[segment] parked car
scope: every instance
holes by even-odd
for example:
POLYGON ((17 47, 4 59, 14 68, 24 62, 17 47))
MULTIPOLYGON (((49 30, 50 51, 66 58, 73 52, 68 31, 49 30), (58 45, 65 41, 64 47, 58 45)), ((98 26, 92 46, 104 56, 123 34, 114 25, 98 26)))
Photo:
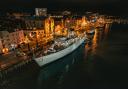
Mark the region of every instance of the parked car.
POLYGON ((18 56, 25 56, 27 55, 23 52, 18 51, 16 54, 18 56))

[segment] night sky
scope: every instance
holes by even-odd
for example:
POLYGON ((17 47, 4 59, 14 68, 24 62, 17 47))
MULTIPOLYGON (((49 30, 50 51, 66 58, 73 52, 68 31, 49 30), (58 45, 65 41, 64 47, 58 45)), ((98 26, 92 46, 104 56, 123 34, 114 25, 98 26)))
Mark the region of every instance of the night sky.
POLYGON ((0 3, 1 8, 0 9, 0 10, 4 10, 7 9, 7 10, 12 8, 15 9, 21 9, 19 8, 29 9, 37 7, 46 7, 50 10, 58 10, 56 9, 60 10, 63 9, 67 10, 65 9, 70 9, 78 11, 92 10, 93 11, 102 11, 106 13, 112 14, 127 15, 128 15, 128 4, 127 0, 2 0, 4 1, 0 3))

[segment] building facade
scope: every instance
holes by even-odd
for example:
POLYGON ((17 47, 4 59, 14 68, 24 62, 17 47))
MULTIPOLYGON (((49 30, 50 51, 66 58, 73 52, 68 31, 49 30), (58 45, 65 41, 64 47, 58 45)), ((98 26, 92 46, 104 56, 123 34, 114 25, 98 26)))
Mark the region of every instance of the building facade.
POLYGON ((9 50, 13 49, 13 48, 18 46, 18 44, 22 44, 20 43, 24 42, 24 34, 23 30, 17 30, 13 32, 4 31, 0 31, 0 33, 1 43, 3 48, 7 48, 9 50))
POLYGON ((50 18, 46 18, 48 19, 45 19, 45 32, 46 36, 50 35, 50 34, 54 33, 54 19, 50 18))
POLYGON ((37 29, 33 30, 24 30, 24 32, 25 36, 26 36, 30 39, 37 37, 42 37, 40 38, 44 37, 44 30, 40 29, 37 29))

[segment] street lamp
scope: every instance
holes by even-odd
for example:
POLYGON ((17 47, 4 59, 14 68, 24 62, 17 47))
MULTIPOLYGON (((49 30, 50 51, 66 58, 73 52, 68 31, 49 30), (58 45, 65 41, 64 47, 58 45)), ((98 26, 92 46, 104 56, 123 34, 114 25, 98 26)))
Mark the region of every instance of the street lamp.
POLYGON ((9 49, 8 51, 8 48, 3 48, 2 51, 4 53, 8 53, 9 49))

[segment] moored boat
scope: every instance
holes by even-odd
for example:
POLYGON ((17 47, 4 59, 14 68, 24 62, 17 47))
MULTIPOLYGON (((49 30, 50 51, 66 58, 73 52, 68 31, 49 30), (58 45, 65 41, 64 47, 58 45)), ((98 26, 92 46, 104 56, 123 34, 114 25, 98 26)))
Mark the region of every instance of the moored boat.
POLYGON ((92 35, 95 34, 95 28, 91 27, 91 29, 88 29, 86 33, 91 35, 92 33, 92 35))
POLYGON ((105 24, 101 23, 100 23, 95 27, 98 28, 104 28, 105 24))
MULTIPOLYGON (((54 48, 54 51, 52 50, 53 48, 50 48, 50 50, 53 51, 49 54, 36 58, 33 59, 36 61, 36 62, 40 67, 55 61, 69 54, 79 47, 86 39, 86 38, 85 34, 84 36, 81 36, 68 40, 68 44, 67 42, 64 43, 67 44, 64 48, 64 46, 62 47, 61 48, 61 49, 57 51, 56 49, 56 52, 54 48)), ((59 43, 62 45, 65 45, 61 43, 59 43)))

